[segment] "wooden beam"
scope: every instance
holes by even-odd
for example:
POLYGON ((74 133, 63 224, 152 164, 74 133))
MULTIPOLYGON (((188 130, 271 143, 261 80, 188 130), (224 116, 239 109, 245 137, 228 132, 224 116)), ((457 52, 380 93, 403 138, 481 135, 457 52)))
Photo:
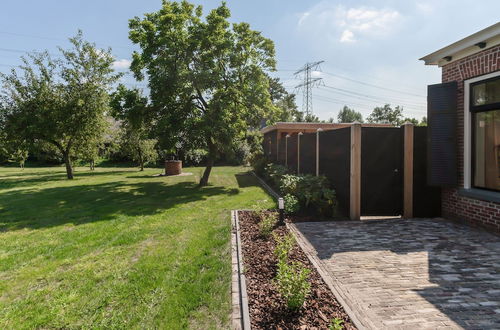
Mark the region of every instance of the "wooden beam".
POLYGON ((279 164, 279 146, 281 138, 281 131, 279 130, 277 130, 276 145, 276 159, 279 164))
POLYGON ((354 123, 351 127, 351 137, 350 160, 350 220, 359 220, 361 215, 361 123, 354 123))
POLYGON ((414 143, 414 128, 413 124, 409 123, 405 123, 403 126, 404 132, 404 181, 403 188, 404 186, 403 217, 406 218, 413 218, 413 165, 414 143))
POLYGON ((300 173, 300 139, 303 134, 302 132, 299 132, 297 138, 297 175, 301 174, 300 173))
POLYGON ((320 160, 319 153, 319 146, 320 140, 319 135, 320 137, 320 132, 324 130, 320 128, 318 128, 316 132, 317 136, 316 137, 316 176, 319 176, 319 158, 320 160))

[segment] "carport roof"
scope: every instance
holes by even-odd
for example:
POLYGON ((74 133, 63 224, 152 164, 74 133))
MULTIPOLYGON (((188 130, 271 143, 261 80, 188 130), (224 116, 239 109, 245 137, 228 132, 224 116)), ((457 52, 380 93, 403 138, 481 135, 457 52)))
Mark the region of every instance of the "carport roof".
MULTIPOLYGON (((298 122, 277 122, 276 124, 264 127, 260 130, 264 134, 270 132, 274 130, 281 130, 285 131, 290 130, 301 130, 309 132, 314 131, 320 128, 324 130, 329 130, 347 127, 351 126, 354 123, 320 123, 298 122)), ((391 124, 362 124, 363 127, 391 127, 391 124)))

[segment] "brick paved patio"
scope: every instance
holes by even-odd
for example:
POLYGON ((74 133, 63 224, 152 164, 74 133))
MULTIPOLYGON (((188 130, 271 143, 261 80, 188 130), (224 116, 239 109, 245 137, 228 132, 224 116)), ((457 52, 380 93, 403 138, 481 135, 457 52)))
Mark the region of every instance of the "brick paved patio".
POLYGON ((344 304, 347 309, 365 328, 420 329, 452 328, 485 329, 500 328, 500 237, 457 224, 441 220, 399 220, 394 220, 297 223, 291 226, 298 234, 302 245, 312 257, 335 294, 344 304))

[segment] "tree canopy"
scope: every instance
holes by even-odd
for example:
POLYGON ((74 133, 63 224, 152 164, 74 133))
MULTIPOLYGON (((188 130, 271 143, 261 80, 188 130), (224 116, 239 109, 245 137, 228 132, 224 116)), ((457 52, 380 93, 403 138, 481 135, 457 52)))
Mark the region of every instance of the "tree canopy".
POLYGON ((142 172, 146 164, 156 161, 158 153, 155 148, 157 140, 149 138, 150 128, 152 121, 152 113, 150 105, 149 107, 147 97, 143 96, 140 90, 136 89, 127 89, 124 85, 120 84, 117 89, 111 96, 111 104, 113 117, 119 121, 122 128, 122 134, 121 139, 124 152, 140 165, 139 166, 142 172))
POLYGON ((266 71, 275 70, 275 52, 273 42, 252 29, 247 23, 229 23, 230 12, 225 3, 214 9, 203 18, 202 7, 193 5, 186 1, 178 2, 164 1, 161 9, 153 13, 145 14, 143 18, 136 17, 130 21, 130 40, 141 48, 141 52, 134 52, 131 68, 136 78, 149 80, 151 104, 156 116, 154 127, 163 149, 169 149, 180 142, 208 150, 207 165, 199 185, 206 185, 216 156, 222 150, 233 147, 235 141, 243 137, 248 127, 258 127, 262 118, 274 119, 278 112, 271 100, 269 89, 269 80, 266 71))
POLYGON ((65 161, 68 180, 73 178, 72 158, 78 148, 98 139, 105 131, 106 123, 105 114, 108 109, 110 87, 119 77, 112 69, 113 58, 109 50, 96 49, 95 45, 84 40, 80 31, 74 38, 69 38, 73 48, 65 50, 60 48, 62 55, 61 59, 53 60, 47 52, 31 54, 23 58, 23 65, 7 74, 1 74, 3 88, 0 96, 2 105, 5 131, 9 139, 20 139, 32 144, 42 141, 52 144, 62 155, 65 161))
POLYGON ((342 110, 339 111, 337 118, 339 123, 347 123, 358 122, 362 123, 363 122, 363 118, 361 113, 356 111, 355 110, 348 107, 349 106, 344 106, 342 110))
POLYGON ((381 107, 375 107, 371 114, 367 119, 368 122, 371 123, 390 124, 398 126, 403 123, 403 107, 397 106, 393 109, 390 104, 386 104, 381 107))

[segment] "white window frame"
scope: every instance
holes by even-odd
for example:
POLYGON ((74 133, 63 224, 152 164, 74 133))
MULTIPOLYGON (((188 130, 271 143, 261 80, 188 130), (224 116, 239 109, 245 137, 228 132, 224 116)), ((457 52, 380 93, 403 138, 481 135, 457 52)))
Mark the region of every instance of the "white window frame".
POLYGON ((500 71, 495 72, 484 75, 466 80, 464 80, 464 143, 463 176, 464 179, 463 184, 464 189, 471 189, 471 179, 472 175, 471 170, 472 155, 471 153, 472 148, 471 133, 472 117, 470 111, 470 85, 477 82, 500 76, 500 71))

